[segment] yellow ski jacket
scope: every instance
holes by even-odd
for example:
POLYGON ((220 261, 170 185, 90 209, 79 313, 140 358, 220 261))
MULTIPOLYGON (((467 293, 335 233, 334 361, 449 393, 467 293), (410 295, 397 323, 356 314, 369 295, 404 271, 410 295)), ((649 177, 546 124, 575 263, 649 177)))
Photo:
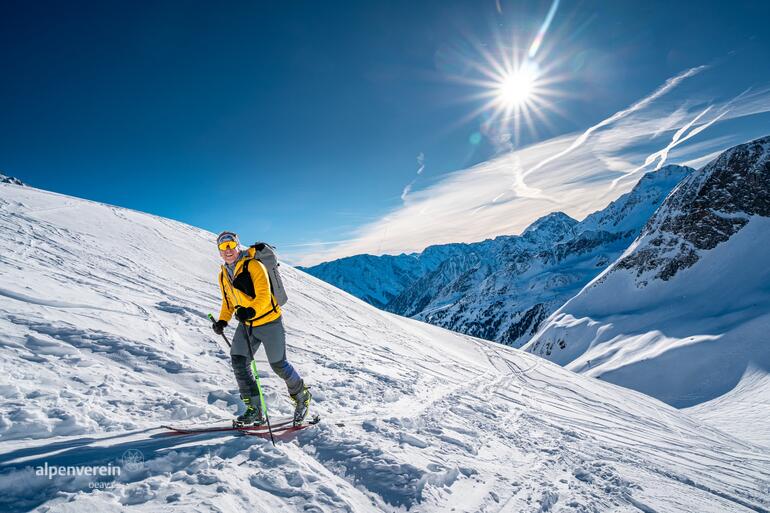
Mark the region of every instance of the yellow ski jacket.
POLYGON ((221 267, 218 280, 222 296, 222 303, 219 320, 230 321, 236 308, 240 306, 245 308, 250 307, 256 311, 255 316, 248 320, 247 324, 257 326, 276 320, 281 316, 281 309, 271 291, 268 273, 263 264, 258 260, 254 259, 255 249, 249 247, 247 256, 240 259, 236 264, 233 275, 233 279, 231 280, 223 264, 221 267), (248 263, 246 275, 243 267, 248 263), (254 292, 253 297, 246 292, 254 292))

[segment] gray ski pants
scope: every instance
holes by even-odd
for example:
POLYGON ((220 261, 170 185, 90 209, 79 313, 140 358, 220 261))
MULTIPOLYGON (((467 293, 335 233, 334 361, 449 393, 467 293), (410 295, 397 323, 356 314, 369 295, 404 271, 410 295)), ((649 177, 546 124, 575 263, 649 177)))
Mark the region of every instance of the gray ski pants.
POLYGON ((275 320, 265 324, 248 328, 243 323, 239 323, 234 334, 231 347, 231 360, 234 373, 241 396, 246 397, 254 397, 259 395, 256 381, 249 368, 252 357, 259 350, 260 346, 264 345, 268 360, 274 372, 285 381, 290 395, 294 395, 300 392, 304 385, 303 380, 291 364, 286 360, 285 330, 281 318, 275 320))

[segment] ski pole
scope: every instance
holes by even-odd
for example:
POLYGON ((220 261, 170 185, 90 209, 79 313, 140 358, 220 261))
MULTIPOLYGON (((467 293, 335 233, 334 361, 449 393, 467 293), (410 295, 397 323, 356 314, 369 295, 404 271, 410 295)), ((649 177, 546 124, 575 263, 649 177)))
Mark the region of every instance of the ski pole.
MULTIPOLYGON (((257 384, 259 394, 261 411, 262 411, 266 419, 271 440, 271 441, 275 447, 275 443, 267 409, 262 391, 255 359, 252 351, 250 342, 251 334, 251 329, 248 330, 247 345, 251 358, 251 370, 257 384)), ((231 347, 231 343, 223 333, 222 334, 223 338, 229 347, 231 347)), ((208 317, 212 322, 216 322, 212 314, 209 312, 208 317)))
MULTIPOLYGON (((225 341, 228 347, 231 347, 231 344, 225 334, 223 332, 221 335, 225 341)), ((216 322, 212 314, 210 313, 209 312, 208 317, 212 322, 212 323, 216 322)))
POLYGON ((251 369, 257 385, 260 401, 260 405, 262 412, 265 417, 272 444, 275 446, 275 443, 267 409, 262 390, 255 358, 251 348, 252 325, 249 325, 247 336, 247 344, 251 358, 251 369))

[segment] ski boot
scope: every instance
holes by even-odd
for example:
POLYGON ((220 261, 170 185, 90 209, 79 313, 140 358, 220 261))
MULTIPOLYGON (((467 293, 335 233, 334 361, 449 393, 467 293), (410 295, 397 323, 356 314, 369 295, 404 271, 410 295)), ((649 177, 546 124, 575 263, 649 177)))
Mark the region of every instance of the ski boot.
POLYGON ((233 427, 238 428, 238 427, 261 426, 266 422, 262 414, 261 407, 258 396, 256 397, 242 397, 242 399, 247 408, 245 412, 233 420, 233 427))
POLYGON ((301 391, 294 395, 290 396, 295 405, 295 409, 293 419, 293 425, 297 426, 301 424, 307 415, 310 401, 312 396, 309 391, 307 386, 303 385, 301 391))

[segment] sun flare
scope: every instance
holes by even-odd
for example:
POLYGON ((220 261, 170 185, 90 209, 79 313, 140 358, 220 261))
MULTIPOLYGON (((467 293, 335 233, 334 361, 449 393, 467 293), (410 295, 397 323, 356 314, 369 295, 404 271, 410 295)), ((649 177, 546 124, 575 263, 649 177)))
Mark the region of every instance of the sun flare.
POLYGON ((521 106, 527 102, 533 94, 536 84, 536 76, 533 70, 529 66, 525 66, 518 70, 503 77, 499 84, 497 91, 497 100, 500 105, 507 108, 521 106))
POLYGON ((560 106, 561 100, 575 95, 561 86, 571 78, 565 71, 573 54, 558 47, 557 43, 546 44, 539 35, 528 51, 514 40, 506 43, 501 36, 493 46, 470 40, 472 51, 460 55, 460 61, 464 67, 463 74, 453 77, 459 82, 474 86, 477 92, 468 96, 469 100, 478 101, 476 108, 466 115, 462 122, 474 119, 481 119, 481 131, 504 142, 499 146, 518 146, 524 132, 536 139, 542 130, 557 132, 550 118, 552 114, 567 118, 567 114, 560 106))

